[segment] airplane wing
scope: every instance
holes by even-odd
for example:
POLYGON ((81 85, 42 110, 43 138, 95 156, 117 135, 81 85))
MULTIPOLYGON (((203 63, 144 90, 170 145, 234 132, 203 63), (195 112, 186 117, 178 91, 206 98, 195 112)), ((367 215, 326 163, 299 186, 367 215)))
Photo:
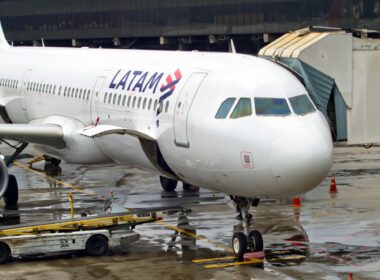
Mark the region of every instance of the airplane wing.
POLYGON ((90 126, 85 128, 78 131, 81 135, 91 138, 99 137, 112 134, 119 134, 121 135, 126 134, 145 140, 155 141, 156 140, 152 137, 146 134, 142 133, 138 131, 128 129, 117 126, 109 125, 97 125, 95 126, 90 126))
POLYGON ((65 148, 66 144, 63 138, 63 134, 61 126, 50 124, 35 125, 33 124, 0 124, 0 138, 14 140, 29 143, 34 143, 38 144, 47 145, 60 149, 65 148))

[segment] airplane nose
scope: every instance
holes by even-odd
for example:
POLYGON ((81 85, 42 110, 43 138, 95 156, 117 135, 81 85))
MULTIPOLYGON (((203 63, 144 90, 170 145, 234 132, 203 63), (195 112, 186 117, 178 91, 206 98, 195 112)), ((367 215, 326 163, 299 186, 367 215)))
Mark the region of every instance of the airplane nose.
POLYGON ((284 133, 278 137, 272 142, 271 149, 271 167, 273 176, 280 186, 280 193, 286 196, 298 194, 309 190, 315 187, 327 176, 332 164, 332 153, 333 149, 331 137, 317 131, 292 130, 284 133))

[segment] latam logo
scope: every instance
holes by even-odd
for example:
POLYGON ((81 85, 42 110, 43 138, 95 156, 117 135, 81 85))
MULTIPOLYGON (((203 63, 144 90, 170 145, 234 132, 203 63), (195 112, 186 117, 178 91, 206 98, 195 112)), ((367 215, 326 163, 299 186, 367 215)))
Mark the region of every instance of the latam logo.
POLYGON ((182 77, 182 75, 180 69, 177 69, 174 74, 175 79, 173 80, 172 76, 169 74, 166 79, 166 85, 162 84, 160 90, 162 94, 159 99, 159 102, 160 106, 158 106, 157 113, 158 116, 162 111, 163 109, 163 104, 164 100, 171 96, 175 90, 176 88, 176 86, 180 81, 182 77))

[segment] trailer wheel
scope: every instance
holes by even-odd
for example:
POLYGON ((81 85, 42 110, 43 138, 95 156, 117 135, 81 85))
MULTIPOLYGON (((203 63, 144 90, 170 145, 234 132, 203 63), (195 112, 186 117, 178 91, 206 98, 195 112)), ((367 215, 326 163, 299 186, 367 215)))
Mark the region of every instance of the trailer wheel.
POLYGON ((9 261, 11 256, 10 251, 10 250, 7 244, 3 243, 0 243, 0 264, 3 264, 9 261))
POLYGON ((87 240, 86 245, 86 251, 89 256, 102 256, 107 252, 108 248, 108 240, 102 235, 94 235, 87 240))

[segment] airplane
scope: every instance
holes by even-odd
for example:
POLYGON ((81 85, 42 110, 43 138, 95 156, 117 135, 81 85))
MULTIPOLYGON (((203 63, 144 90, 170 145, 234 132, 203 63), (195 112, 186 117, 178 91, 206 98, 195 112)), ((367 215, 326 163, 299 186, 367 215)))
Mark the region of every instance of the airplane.
MULTIPOLYGON (((234 232, 232 239, 232 250, 240 258, 248 251, 262 251, 265 245, 260 231, 249 229, 252 216, 249 212, 250 206, 257 206, 262 198, 289 197, 311 190, 325 178, 331 168, 333 147, 329 124, 313 102, 302 82, 292 73, 283 67, 264 59, 236 53, 219 53, 164 51, 42 47, 14 47, 9 45, 0 24, 0 114, 5 123, 0 125, 0 138, 20 141, 22 145, 17 147, 12 160, 30 143, 43 154, 72 163, 87 165, 92 164, 115 163, 147 170, 160 176, 161 187, 166 191, 174 191, 179 181, 186 186, 197 186, 229 194, 243 226, 242 232, 234 232)), ((0 194, 8 204, 16 204, 18 199, 18 187, 16 178, 7 172, 7 163, 1 162, 0 194)))

